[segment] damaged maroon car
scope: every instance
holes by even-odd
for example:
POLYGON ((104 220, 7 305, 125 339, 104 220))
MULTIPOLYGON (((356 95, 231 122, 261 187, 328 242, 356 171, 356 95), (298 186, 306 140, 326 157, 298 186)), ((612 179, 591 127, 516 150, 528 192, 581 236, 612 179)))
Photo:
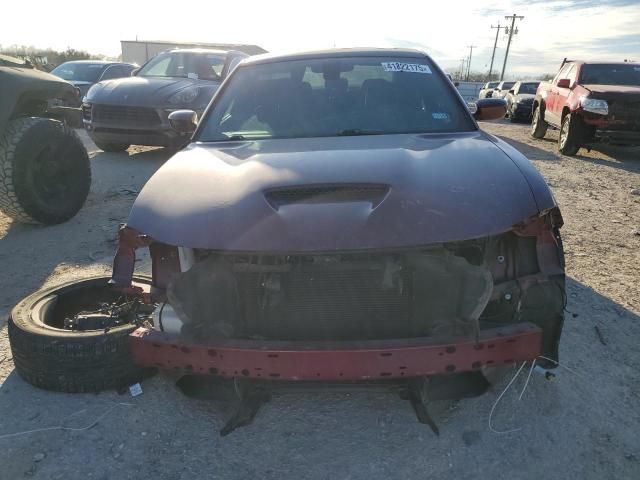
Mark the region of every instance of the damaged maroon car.
POLYGON ((70 391, 118 387, 136 381, 151 369, 234 382, 241 406, 222 433, 248 422, 273 387, 292 384, 361 382, 396 386, 413 405, 420 420, 436 428, 426 409, 426 399, 440 398, 439 387, 453 396, 481 392, 486 388, 485 374, 492 368, 536 359, 550 368, 557 360, 565 300, 563 251, 559 231, 563 220, 547 184, 527 159, 508 144, 480 130, 475 120, 502 118, 506 103, 500 99, 480 99, 472 112, 437 65, 421 51, 391 50, 341 50, 247 59, 226 79, 199 123, 193 111, 171 113, 173 127, 182 133, 194 131, 191 143, 159 169, 142 190, 121 233, 112 278, 90 279, 31 296, 14 310, 10 330, 17 370, 24 378, 40 387, 70 391), (148 248, 153 266, 151 279, 134 276, 135 251, 148 248), (65 349, 32 348, 35 335, 63 341, 65 349), (89 366, 60 361, 61 351, 87 359, 89 366))

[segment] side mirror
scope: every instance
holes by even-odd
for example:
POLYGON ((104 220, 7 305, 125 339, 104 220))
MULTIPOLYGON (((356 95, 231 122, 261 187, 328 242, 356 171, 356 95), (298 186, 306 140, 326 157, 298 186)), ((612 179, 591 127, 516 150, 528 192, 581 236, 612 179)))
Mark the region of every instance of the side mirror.
POLYGON ((558 80, 557 85, 558 88, 570 88, 570 80, 566 78, 564 78, 558 80))
POLYGON ((455 87, 458 87, 459 85, 459 81, 455 81, 454 84, 455 87))
POLYGON ((496 98, 483 98, 476 101, 476 110, 473 114, 475 119, 479 121, 496 120, 503 118, 506 114, 507 108, 507 103, 504 99, 496 98))
POLYGON ((130 75, 133 76, 137 76, 138 72, 140 71, 140 67, 138 68, 136 68, 132 70, 130 75))
POLYGON ((198 119, 196 111, 190 110, 177 110, 169 114, 168 118, 171 126, 176 132, 183 134, 190 134, 194 132, 197 126, 198 119))

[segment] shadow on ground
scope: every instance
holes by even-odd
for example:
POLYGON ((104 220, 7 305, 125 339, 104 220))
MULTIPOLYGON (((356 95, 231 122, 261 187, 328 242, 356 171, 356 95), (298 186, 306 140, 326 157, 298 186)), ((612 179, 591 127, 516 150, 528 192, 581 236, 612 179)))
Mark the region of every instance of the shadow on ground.
MULTIPOLYGON (((561 156, 530 144, 522 142, 506 136, 497 135, 499 138, 508 143, 519 151, 531 160, 540 160, 553 161, 560 160, 561 156)), ((547 139, 535 140, 538 141, 552 141, 547 139)))
POLYGON ((575 158, 596 165, 601 165, 623 170, 632 173, 640 173, 640 148, 605 145, 596 145, 592 147, 593 151, 600 153, 610 158, 593 158, 585 148, 580 149, 575 158))

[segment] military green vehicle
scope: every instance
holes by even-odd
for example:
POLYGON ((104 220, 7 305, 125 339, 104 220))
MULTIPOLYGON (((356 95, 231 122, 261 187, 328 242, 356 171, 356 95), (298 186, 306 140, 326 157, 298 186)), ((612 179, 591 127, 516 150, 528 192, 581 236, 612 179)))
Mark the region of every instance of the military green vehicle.
POLYGON ((16 58, 0 55, 0 211, 18 221, 30 223, 53 224, 64 222, 75 215, 83 205, 89 191, 91 180, 90 164, 87 152, 72 127, 81 126, 80 93, 73 85, 57 77, 34 69, 29 63, 16 58))

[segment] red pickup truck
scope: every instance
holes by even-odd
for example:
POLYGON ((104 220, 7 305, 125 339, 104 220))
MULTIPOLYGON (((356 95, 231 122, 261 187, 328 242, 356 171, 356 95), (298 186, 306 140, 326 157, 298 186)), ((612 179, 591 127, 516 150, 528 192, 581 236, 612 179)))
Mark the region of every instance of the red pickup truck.
POLYGON ((605 142, 622 145, 640 145, 640 63, 593 63, 581 61, 569 61, 565 59, 558 73, 551 82, 542 82, 538 88, 534 99, 531 137, 543 139, 549 126, 560 130, 558 145, 560 152, 565 155, 575 155, 582 146, 587 147, 596 142, 605 142))

